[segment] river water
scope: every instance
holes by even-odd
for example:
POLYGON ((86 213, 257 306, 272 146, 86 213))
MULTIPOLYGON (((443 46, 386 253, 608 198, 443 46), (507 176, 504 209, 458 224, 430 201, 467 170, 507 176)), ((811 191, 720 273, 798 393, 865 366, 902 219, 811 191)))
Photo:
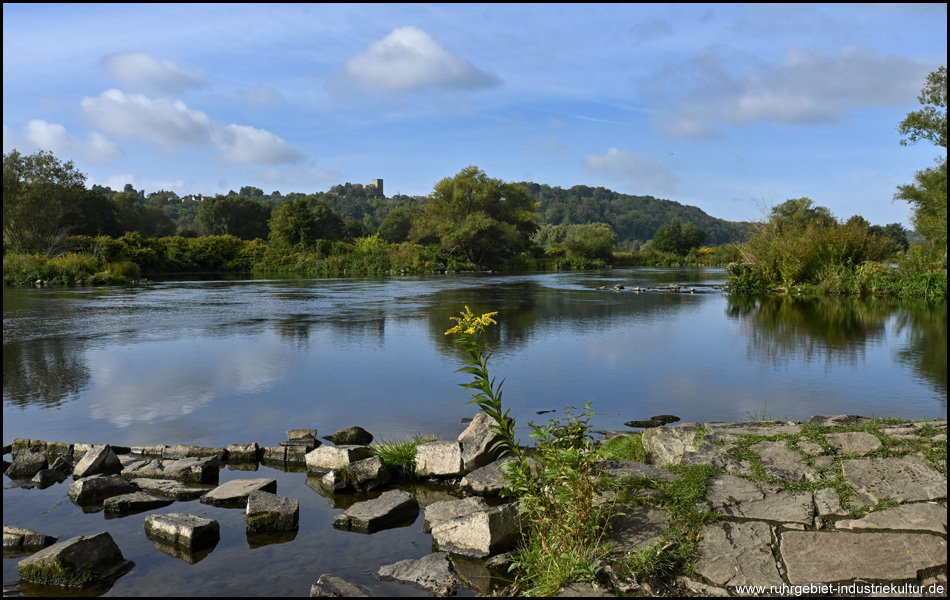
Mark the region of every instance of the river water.
MULTIPOLYGON (((541 422, 590 401, 595 429, 623 429, 624 421, 671 413, 685 420, 743 420, 754 417, 805 419, 816 414, 851 414, 912 419, 947 418, 946 306, 871 300, 771 298, 739 301, 719 289, 726 276, 721 269, 621 269, 597 272, 508 275, 477 274, 365 279, 276 279, 160 282, 144 286, 108 288, 3 288, 3 441, 9 444, 15 437, 121 445, 186 444, 213 446, 251 443, 275 447, 293 428, 318 428, 320 436, 357 424, 384 440, 431 433, 452 440, 476 410, 460 386, 463 355, 445 331, 466 304, 477 314, 498 310, 497 323, 482 338, 493 354, 488 368, 503 383, 504 399, 527 441, 529 420, 541 422), (694 292, 635 291, 675 283, 694 292)), ((83 514, 66 499, 66 483, 43 490, 22 488, 4 479, 4 522, 64 537, 109 530, 136 568, 102 593, 120 595, 303 595, 322 572, 329 572, 371 585, 377 566, 430 553, 430 537, 422 534, 420 524, 367 536, 333 530, 329 522, 341 510, 306 486, 305 475, 263 468, 252 476, 278 478, 278 493, 301 501, 301 530, 293 540, 260 545, 245 539, 242 511, 179 503, 158 512, 192 512, 220 520, 223 538, 213 552, 192 565, 157 551, 143 535, 144 515, 104 520, 103 513, 83 514)), ((4 558, 4 581, 16 580, 16 559, 4 558)), ((245 474, 223 471, 222 481, 245 474)))

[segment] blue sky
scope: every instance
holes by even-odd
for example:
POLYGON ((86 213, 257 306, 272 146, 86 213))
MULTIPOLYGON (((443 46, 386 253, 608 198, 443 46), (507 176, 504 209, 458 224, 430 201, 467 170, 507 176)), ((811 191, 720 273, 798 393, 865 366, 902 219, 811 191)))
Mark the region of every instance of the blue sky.
POLYGON ((580 184, 675 200, 729 220, 756 220, 785 199, 807 196, 842 219, 859 213, 875 224, 908 223, 908 204, 892 200, 895 189, 946 152, 926 142, 902 148, 896 125, 912 110, 928 73, 947 63, 947 4, 903 5, 644 5, 494 4, 138 5, 3 5, 3 151, 47 149, 75 164, 94 184, 214 195, 249 185, 283 193, 324 191, 338 183, 384 179, 386 194, 427 195, 437 181, 473 164, 503 181, 533 181, 567 188, 580 184))

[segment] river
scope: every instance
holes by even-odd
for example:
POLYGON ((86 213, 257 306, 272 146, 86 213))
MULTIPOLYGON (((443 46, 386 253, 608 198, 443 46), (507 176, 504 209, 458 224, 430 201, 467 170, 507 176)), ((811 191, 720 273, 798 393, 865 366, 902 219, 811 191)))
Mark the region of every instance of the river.
MULTIPOLYGON (((624 421, 671 413, 685 420, 740 420, 764 416, 801 420, 817 414, 851 414, 912 419, 947 418, 946 306, 875 300, 770 298, 740 301, 720 290, 726 275, 722 269, 619 269, 594 272, 432 275, 423 277, 170 281, 130 287, 92 288, 3 288, 3 438, 138 445, 186 443, 207 446, 251 443, 275 447, 293 428, 317 428, 321 436, 351 425, 363 426, 381 440, 432 434, 454 439, 475 411, 461 387, 463 353, 444 333, 467 304, 476 313, 499 312, 483 340, 492 353, 489 369, 503 383, 504 400, 526 441, 528 420, 545 421, 570 405, 580 409, 590 401, 595 429, 623 429, 624 421), (675 283, 692 292, 635 291, 675 283)), ((5 478, 3 521, 65 537, 108 530, 137 567, 106 592, 111 595, 302 595, 323 571, 371 583, 376 566, 429 553, 429 539, 418 526, 366 536, 333 530, 329 524, 337 510, 302 482, 305 476, 264 468, 254 477, 278 477, 278 493, 301 500, 301 531, 293 541, 251 548, 243 533, 243 512, 177 503, 164 512, 194 511, 221 519, 222 540, 211 554, 193 566, 155 551, 142 533, 143 514, 104 522, 102 513, 84 515, 66 499, 66 483, 43 490, 21 488, 5 478)), ((15 559, 4 558, 4 581, 17 580, 15 559)))

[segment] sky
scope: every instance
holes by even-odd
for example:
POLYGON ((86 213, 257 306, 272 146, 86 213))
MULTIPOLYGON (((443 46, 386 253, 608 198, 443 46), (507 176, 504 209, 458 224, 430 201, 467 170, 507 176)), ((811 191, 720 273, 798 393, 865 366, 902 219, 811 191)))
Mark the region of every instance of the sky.
POLYGON ((805 195, 843 220, 858 213, 874 224, 909 223, 910 207, 893 193, 946 151, 925 141, 901 147, 898 123, 920 105, 917 99, 929 73, 947 64, 947 5, 511 4, 211 4, 3 4, 3 152, 49 150, 87 175, 87 184, 210 195, 252 186, 271 191, 316 193, 345 182, 368 184, 383 178, 385 194, 428 195, 438 181, 473 165, 504 181, 531 181, 566 188, 582 185, 673 200, 733 221, 761 221, 773 206, 805 195))

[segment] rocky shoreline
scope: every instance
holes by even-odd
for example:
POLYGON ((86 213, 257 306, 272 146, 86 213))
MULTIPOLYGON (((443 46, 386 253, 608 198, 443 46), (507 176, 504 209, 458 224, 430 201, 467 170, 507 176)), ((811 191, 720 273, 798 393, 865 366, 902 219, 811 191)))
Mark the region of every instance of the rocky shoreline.
MULTIPOLYGON (((686 423, 648 427, 641 432, 647 462, 603 461, 602 472, 641 492, 610 521, 611 553, 598 584, 578 583, 561 590, 565 596, 663 595, 872 595, 945 596, 947 576, 946 420, 908 423, 882 422, 871 432, 861 426, 871 419, 845 415, 813 418, 808 422, 686 423), (669 524, 669 512, 650 494, 658 481, 676 485, 679 464, 716 467, 696 508, 712 515, 700 534, 694 571, 661 582, 626 576, 618 566, 629 555, 659 546, 669 524)), ((331 501, 355 491, 386 490, 378 497, 351 505, 335 517, 333 528, 369 533, 414 522, 424 511, 424 530, 431 533, 436 553, 379 567, 376 578, 411 583, 434 595, 451 595, 464 587, 487 593, 520 535, 516 506, 497 497, 504 483, 500 468, 505 459, 492 454, 488 419, 479 413, 457 440, 422 443, 416 448, 416 475, 455 485, 460 499, 421 506, 413 494, 392 487, 398 482, 369 447, 373 436, 356 427, 328 436, 334 444, 321 444, 315 429, 288 430, 288 441, 275 448, 246 444, 217 448, 186 446, 114 447, 20 439, 4 447, 6 476, 24 486, 49 487, 73 478, 67 495, 77 506, 121 515, 139 513, 197 497, 204 505, 245 507, 248 537, 294 535, 298 526, 299 500, 278 496, 274 478, 244 478, 217 485, 220 467, 256 469, 257 463, 294 465, 319 484, 310 487, 331 501)), ((132 568, 107 532, 65 540, 4 523, 4 556, 25 556, 18 564, 21 579, 39 584, 84 587, 114 580, 132 568)), ((144 533, 161 551, 189 562, 212 547, 219 534, 216 521, 183 513, 148 515, 144 533)), ((367 589, 325 573, 312 585, 310 596, 366 596, 367 589)), ((4 583, 4 595, 17 593, 17 585, 4 583)), ((607 437, 634 433, 609 431, 607 437)))

